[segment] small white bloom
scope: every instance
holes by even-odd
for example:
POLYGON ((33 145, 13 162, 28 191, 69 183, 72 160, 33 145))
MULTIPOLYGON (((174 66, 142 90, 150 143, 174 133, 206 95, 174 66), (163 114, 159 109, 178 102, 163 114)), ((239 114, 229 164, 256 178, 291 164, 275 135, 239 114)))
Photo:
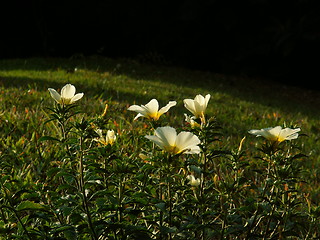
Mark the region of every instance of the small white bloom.
POLYGON ((155 135, 149 135, 145 136, 145 137, 153 142, 157 145, 162 149, 172 154, 178 154, 182 153, 189 154, 199 154, 200 152, 200 147, 197 145, 201 143, 200 142, 199 138, 197 136, 190 132, 184 132, 186 131, 180 132, 177 136, 177 133, 175 129, 171 127, 158 127, 155 131, 155 135))
POLYGON ((262 136, 268 140, 271 141, 275 142, 279 142, 279 143, 284 141, 287 140, 297 139, 298 137, 298 132, 302 129, 298 128, 293 129, 289 128, 284 128, 283 130, 281 126, 277 126, 272 128, 273 127, 266 128, 259 130, 250 130, 249 133, 258 136, 256 137, 262 136))
POLYGON ((48 87, 49 93, 50 91, 51 96, 54 100, 60 104, 69 105, 67 104, 72 104, 82 98, 84 94, 82 93, 74 94, 76 93, 76 89, 73 85, 69 84, 66 84, 61 90, 61 96, 55 89, 49 88, 48 87))
POLYGON ((200 127, 200 124, 195 121, 196 117, 194 116, 191 117, 186 114, 184 114, 185 118, 185 121, 190 124, 190 125, 192 128, 196 127, 200 127))
POLYGON ((189 180, 189 184, 194 187, 198 187, 200 184, 200 179, 198 178, 196 178, 192 175, 188 175, 187 178, 189 180))
POLYGON ((99 136, 99 138, 93 139, 96 141, 104 145, 109 145, 107 144, 113 145, 116 139, 116 136, 114 130, 108 130, 106 136, 103 136, 102 131, 101 129, 98 129, 94 131, 96 131, 96 132, 99 136))
POLYGON ((176 101, 170 101, 167 105, 163 107, 159 110, 159 104, 157 100, 156 99, 152 99, 150 102, 145 105, 137 106, 139 105, 133 105, 128 108, 129 111, 134 111, 138 113, 138 115, 133 119, 135 120, 140 117, 145 117, 157 121, 162 114, 166 113, 169 109, 177 104, 176 101))
POLYGON ((204 97, 201 95, 195 95, 197 96, 193 99, 184 99, 184 105, 196 118, 200 118, 204 115, 209 101, 211 96, 212 95, 208 94, 204 97))

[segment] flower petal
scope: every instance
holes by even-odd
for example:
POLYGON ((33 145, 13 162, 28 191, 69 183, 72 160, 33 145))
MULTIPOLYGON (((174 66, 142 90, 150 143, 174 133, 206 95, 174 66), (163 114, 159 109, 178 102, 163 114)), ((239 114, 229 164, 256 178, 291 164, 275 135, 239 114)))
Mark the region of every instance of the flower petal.
POLYGON ((140 114, 140 116, 145 116, 147 115, 147 111, 146 108, 144 108, 140 106, 136 105, 133 105, 129 107, 128 110, 130 111, 134 111, 140 114))
POLYGON ((194 146, 189 148, 182 153, 186 154, 200 154, 201 152, 201 150, 199 146, 194 146))
POLYGON ((138 113, 134 119, 135 120, 139 118, 140 117, 144 117, 144 115, 140 113, 138 113))
POLYGON ((268 134, 270 134, 270 135, 278 137, 280 134, 282 130, 282 127, 281 126, 277 126, 273 128, 267 128, 265 129, 268 134))
POLYGON ((250 130, 249 133, 258 136, 256 137, 262 136, 269 140, 277 140, 278 137, 280 132, 281 128, 282 127, 278 126, 274 128, 271 127, 258 130, 250 130))
POLYGON ((159 111, 159 116, 165 113, 172 107, 176 105, 178 103, 175 101, 169 101, 169 102, 166 106, 162 107, 159 111))
POLYGON ((284 142, 282 141, 295 139, 298 137, 298 133, 300 130, 300 128, 293 129, 289 128, 282 129, 282 127, 281 126, 277 126, 272 128, 273 127, 266 128, 259 130, 250 130, 249 133, 254 135, 261 136, 262 136, 271 141, 284 142))
POLYGON ((61 97, 66 99, 70 99, 75 95, 76 89, 72 84, 66 84, 61 90, 61 97))
POLYGON ((197 178, 197 179, 192 175, 188 175, 187 178, 189 180, 189 184, 192 186, 196 187, 200 185, 200 179, 197 178))
POLYGON ((84 93, 79 93, 75 95, 71 98, 70 103, 71 104, 81 99, 84 95, 84 93))
POLYGON ((288 140, 297 139, 299 134, 297 133, 302 129, 298 128, 294 129, 288 128, 284 128, 286 129, 282 129, 279 136, 279 139, 288 140))
POLYGON ((209 101, 211 97, 210 93, 209 95, 208 93, 205 97, 205 105, 207 106, 209 101))
POLYGON ((194 99, 194 101, 199 103, 201 106, 204 105, 205 105, 205 98, 201 95, 200 94, 196 95, 196 97, 194 99))
POLYGON ((204 110, 204 105, 201 105, 198 101, 194 101, 195 110, 195 114, 194 114, 197 118, 201 116, 205 109, 204 110))
POLYGON ((186 153, 190 151, 191 150, 195 151, 200 152, 200 148, 196 145, 200 144, 200 141, 198 137, 192 133, 183 131, 178 134, 176 141, 176 146, 179 150, 179 152, 183 152, 186 151, 186 153))
POLYGON ((156 118, 158 114, 158 109, 159 107, 158 102, 156 99, 152 99, 150 102, 145 105, 137 106, 139 105, 133 105, 128 108, 129 111, 134 111, 138 113, 140 113, 134 118, 136 119, 142 116, 145 117, 147 117, 156 118))
POLYGON ((194 100, 190 99, 185 99, 183 100, 185 108, 190 111, 193 115, 196 115, 196 110, 194 102, 194 100))
POLYGON ((110 145, 114 145, 113 144, 115 141, 116 140, 116 136, 114 130, 108 130, 106 136, 106 140, 110 145))
POLYGON ((175 146, 176 144, 176 142, 177 134, 175 129, 171 127, 167 126, 168 127, 158 127, 155 131, 155 135, 160 138, 167 148, 168 147, 175 146))
POLYGON ((256 137, 262 136, 263 131, 262 130, 258 130, 255 129, 251 130, 250 130, 247 132, 253 135, 256 135, 256 137))
POLYGON ((96 129, 95 132, 100 136, 98 137, 103 137, 102 130, 100 129, 96 129))
POLYGON ((51 96, 56 102, 61 103, 61 97, 59 93, 54 89, 50 88, 48 88, 48 92, 49 91, 51 96))
POLYGON ((157 115, 159 108, 159 104, 157 100, 156 99, 152 99, 151 101, 144 106, 142 104, 142 108, 143 107, 147 110, 148 114, 148 115, 152 117, 152 116, 157 115))
POLYGON ((165 149, 166 145, 162 140, 162 139, 157 136, 151 135, 146 135, 145 138, 146 138, 153 142, 161 148, 161 149, 165 149))

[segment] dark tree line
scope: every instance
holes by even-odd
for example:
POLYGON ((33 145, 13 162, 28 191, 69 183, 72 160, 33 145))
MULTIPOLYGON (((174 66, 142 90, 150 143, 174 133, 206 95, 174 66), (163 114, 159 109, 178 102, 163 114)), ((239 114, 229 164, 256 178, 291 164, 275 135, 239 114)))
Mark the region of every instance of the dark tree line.
POLYGON ((245 0, 241 1, 227 0, 174 0, 136 1, 112 0, 68 1, 36 0, 24 1, 12 0, 7 6, 2 6, 1 23, 0 57, 59 56, 67 57, 77 54, 89 55, 96 54, 112 57, 131 57, 158 63, 168 63, 226 73, 243 73, 251 75, 258 75, 282 79, 298 78, 306 75, 312 77, 317 75, 318 60, 320 51, 320 9, 317 5, 317 0, 245 0))

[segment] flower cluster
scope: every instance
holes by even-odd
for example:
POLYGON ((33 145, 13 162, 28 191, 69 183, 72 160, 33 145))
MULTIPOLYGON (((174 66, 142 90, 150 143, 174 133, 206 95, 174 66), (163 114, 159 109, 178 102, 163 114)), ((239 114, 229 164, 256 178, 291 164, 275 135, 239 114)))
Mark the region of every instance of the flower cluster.
MULTIPOLYGON (((178 134, 174 128, 166 126, 168 127, 159 127, 155 130, 154 135, 147 135, 145 137, 156 144, 162 149, 174 155, 182 153, 189 154, 200 154, 200 146, 199 148, 200 141, 198 137, 192 133, 183 131, 178 134)), ((183 99, 184 107, 194 115, 192 116, 185 114, 185 120, 193 127, 197 127, 201 126, 196 122, 196 119, 200 119, 201 123, 205 123, 205 114, 211 95, 208 93, 205 97, 199 94, 193 99, 183 99)), ((155 99, 153 99, 145 105, 133 105, 128 108, 129 111, 133 111, 138 113, 134 119, 135 120, 142 117, 156 121, 165 113, 168 112, 171 107, 176 106, 177 102, 175 101, 171 101, 159 110, 159 102, 155 99)), ((248 131, 251 135, 262 136, 272 142, 280 143, 286 140, 290 140, 298 138, 298 133, 301 128, 290 129, 292 128, 282 128, 280 125, 275 127, 272 127, 256 130, 255 129, 248 131)), ((75 94, 77 89, 71 84, 66 84, 61 90, 61 95, 54 88, 48 88, 49 91, 52 97, 58 104, 67 105, 73 104, 84 96, 84 93, 75 94)), ((95 140, 104 145, 113 144, 116 138, 115 134, 113 130, 108 131, 105 137, 102 134, 102 129, 95 130, 100 137, 95 140)))
MULTIPOLYGON (((189 154, 200 154, 200 146, 199 148, 200 141, 198 137, 192 133, 183 131, 178 134, 174 128, 166 126, 168 127, 159 127, 155 130, 154 135, 147 135, 145 137, 156 144, 162 149, 174 155, 182 153, 189 154)), ((200 119, 201 123, 205 123, 205 114, 211 95, 207 94, 205 97, 199 94, 193 99, 183 99, 184 107, 194 115, 192 116, 185 114, 185 120, 193 127, 197 127, 201 126, 196 122, 196 119, 200 119)), ((177 102, 175 101, 171 101, 159 110, 159 102, 155 99, 153 99, 145 105, 133 105, 128 108, 129 111, 133 111, 138 113, 134 119, 135 120, 142 117, 156 121, 165 113, 168 112, 171 107, 176 106, 177 102)), ((258 130, 255 129, 248 131, 251 135, 262 136, 272 142, 280 143, 286 140, 290 140, 298 138, 298 133, 301 128, 290 129, 292 128, 282 128, 280 125, 275 127, 271 127, 258 130)), ((76 93, 76 88, 71 84, 66 84, 61 90, 61 95, 54 88, 48 88, 49 91, 52 97, 58 104, 67 105, 73 104, 84 96, 84 93, 76 93)), ((100 138, 94 139, 104 145, 113 144, 116 138, 115 134, 113 130, 108 131, 105 137, 102 134, 102 129, 97 129, 96 131, 100 138)))
MULTIPOLYGON (((188 154, 200 154, 200 146, 199 148, 200 141, 198 137, 192 133, 183 131, 178 134, 174 128, 166 126, 168 127, 158 127, 155 131, 153 136, 147 134, 146 138, 152 141, 162 149, 169 153, 174 155, 183 153, 188 154)), ((137 112, 139 114, 133 119, 135 120, 142 117, 156 121, 160 118, 160 116, 169 111, 169 109, 178 103, 175 101, 171 101, 164 107, 159 110, 159 104, 156 99, 152 99, 150 102, 145 105, 137 106, 139 105, 133 105, 128 108, 128 110, 137 112)), ((194 116, 190 117, 186 114, 186 119, 192 126, 196 126, 195 119, 200 119, 204 124, 205 120, 205 112, 210 98, 210 94, 208 94, 204 97, 201 95, 197 95, 194 100, 192 99, 184 99, 184 105, 194 116)))
MULTIPOLYGON (((52 88, 47 89, 53 99, 54 107, 48 108, 51 112, 48 122, 52 122, 57 130, 52 136, 42 136, 39 140, 41 148, 35 154, 41 164, 34 168, 24 168, 31 163, 17 161, 7 161, 19 167, 9 168, 5 163, 2 173, 0 195, 5 206, 0 223, 4 226, 12 222, 21 223, 18 230, 22 235, 29 233, 31 240, 36 232, 49 238, 68 236, 84 239, 125 239, 129 238, 150 239, 236 239, 296 237, 305 236, 301 239, 313 238, 312 231, 318 220, 312 214, 311 201, 305 194, 300 160, 305 157, 297 146, 287 141, 298 139, 301 129, 277 126, 250 130, 246 134, 265 138, 256 157, 247 157, 244 136, 236 149, 227 149, 231 144, 222 147, 220 127, 215 118, 208 116, 207 108, 212 95, 197 95, 193 98, 184 99, 182 103, 187 111, 184 115, 187 124, 179 129, 166 124, 162 121, 179 102, 169 101, 161 107, 157 99, 152 99, 144 105, 132 105, 126 109, 135 113, 132 123, 120 118, 120 124, 110 117, 107 103, 102 115, 89 119, 75 108, 85 94, 76 92, 76 87, 67 83, 59 92, 52 88), (26 187, 25 176, 31 176, 28 181, 33 181, 33 173, 37 174, 37 184, 27 184, 32 188, 26 195, 17 194, 26 187), (142 128, 135 129, 135 121, 143 121, 142 128), (45 233, 41 233, 44 223, 46 227, 45 233), (48 140, 48 146, 41 143, 48 140), (19 170, 14 177, 15 168, 19 170), (46 190, 44 199, 43 194, 42 189, 46 190), (11 197, 15 196, 13 203, 11 197)), ((7 154, 9 159, 18 159, 15 154, 7 154)), ((6 233, 13 232, 11 228, 2 230, 6 233)))

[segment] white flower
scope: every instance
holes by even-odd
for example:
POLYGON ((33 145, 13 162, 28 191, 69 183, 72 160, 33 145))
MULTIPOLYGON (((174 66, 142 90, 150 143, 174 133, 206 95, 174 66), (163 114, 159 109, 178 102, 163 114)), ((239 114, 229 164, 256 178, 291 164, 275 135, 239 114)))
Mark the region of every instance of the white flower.
POLYGON ((190 124, 191 128, 200 127, 200 124, 195 121, 196 117, 194 116, 191 117, 186 114, 184 114, 185 118, 185 121, 190 124))
POLYGON ((107 144, 113 145, 116 139, 116 136, 114 130, 108 130, 106 136, 103 136, 102 131, 101 129, 98 129, 94 131, 99 135, 99 138, 94 139, 94 140, 99 142, 100 143, 104 145, 109 145, 107 144))
POLYGON ((159 104, 157 100, 156 99, 152 99, 150 102, 145 105, 137 106, 139 105, 133 105, 128 108, 128 110, 137 112, 139 114, 133 119, 135 120, 140 117, 145 117, 157 121, 162 114, 166 113, 169 109, 177 104, 176 101, 170 101, 167 105, 163 107, 159 110, 159 104))
POLYGON ((153 142, 157 145, 162 149, 172 154, 178 154, 182 153, 189 154, 199 154, 200 152, 200 147, 197 145, 201 143, 200 142, 199 138, 197 136, 190 132, 184 132, 186 131, 180 132, 177 136, 177 133, 175 129, 167 126, 168 127, 158 127, 155 131, 155 135, 149 135, 145 136, 145 137, 153 142))
POLYGON ((209 95, 211 94, 207 94, 204 98, 202 95, 196 95, 196 96, 193 101, 193 99, 184 99, 184 106, 197 118, 202 118, 204 115, 209 101, 211 96, 209 95))
POLYGON ((50 91, 51 96, 54 100, 60 104, 69 105, 67 104, 72 104, 82 98, 84 94, 82 93, 74 94, 76 93, 76 89, 73 85, 69 84, 66 84, 61 90, 61 96, 55 89, 49 88, 48 87, 49 93, 50 91))
POLYGON ((188 175, 187 178, 189 180, 189 184, 194 187, 198 187, 200 184, 200 179, 198 178, 196 178, 192 175, 188 175))
POLYGON ((262 136, 268 140, 271 141, 275 142, 279 142, 279 143, 284 141, 287 140, 297 139, 298 137, 298 132, 302 129, 298 128, 293 129, 289 128, 284 128, 283 130, 281 126, 277 126, 272 128, 273 127, 266 128, 259 130, 250 130, 249 133, 258 136, 256 137, 262 136))

